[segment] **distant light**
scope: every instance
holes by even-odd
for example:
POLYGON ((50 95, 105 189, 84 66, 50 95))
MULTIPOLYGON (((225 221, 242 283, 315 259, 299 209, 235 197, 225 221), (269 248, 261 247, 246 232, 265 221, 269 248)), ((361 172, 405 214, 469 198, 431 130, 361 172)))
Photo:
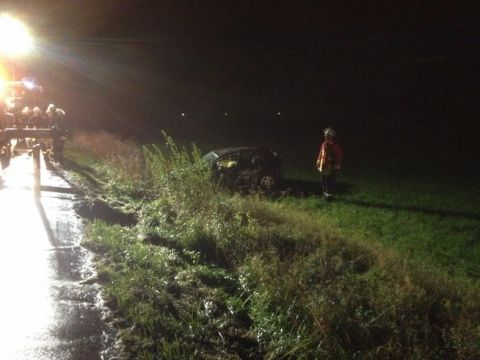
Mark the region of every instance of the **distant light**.
POLYGON ((226 116, 228 116, 228 113, 226 112, 223 114, 226 116))
POLYGON ((27 27, 23 23, 9 15, 5 14, 0 16, 0 51, 3 55, 13 57, 25 55, 33 48, 33 39, 27 27))
POLYGON ((23 80, 23 84, 26 85, 24 86, 30 90, 34 89, 36 86, 34 82, 35 81, 29 80, 23 80))
POLYGON ((185 117, 185 113, 181 113, 181 116, 184 117, 185 117))
POLYGON ((281 114, 281 112, 277 112, 277 115, 280 116, 281 114))

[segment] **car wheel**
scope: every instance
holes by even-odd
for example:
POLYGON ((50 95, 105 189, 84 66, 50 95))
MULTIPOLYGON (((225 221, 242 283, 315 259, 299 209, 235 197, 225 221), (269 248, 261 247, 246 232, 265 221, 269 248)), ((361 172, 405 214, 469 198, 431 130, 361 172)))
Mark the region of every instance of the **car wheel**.
POLYGON ((258 184, 259 188, 262 190, 269 191, 274 189, 277 185, 277 178, 270 174, 263 174, 259 177, 258 184))

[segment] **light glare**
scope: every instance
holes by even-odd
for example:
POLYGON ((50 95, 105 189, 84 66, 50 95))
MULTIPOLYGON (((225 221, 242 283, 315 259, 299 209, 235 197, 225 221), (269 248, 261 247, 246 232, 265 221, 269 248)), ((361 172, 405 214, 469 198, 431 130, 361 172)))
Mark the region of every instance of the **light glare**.
POLYGON ((33 48, 33 40, 26 26, 18 20, 9 15, 4 14, 0 16, 0 52, 5 55, 13 57, 25 55, 33 48))
POLYGON ((33 81, 29 80, 24 80, 23 83, 27 89, 31 90, 35 88, 35 83, 33 81))

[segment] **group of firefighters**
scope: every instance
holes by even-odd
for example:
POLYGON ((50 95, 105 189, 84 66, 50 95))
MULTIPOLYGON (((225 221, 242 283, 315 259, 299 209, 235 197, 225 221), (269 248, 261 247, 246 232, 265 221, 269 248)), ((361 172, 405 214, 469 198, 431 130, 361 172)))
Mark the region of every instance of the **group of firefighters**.
MULTIPOLYGON (((14 148, 12 149, 13 153, 30 150, 33 145, 39 144, 43 152, 49 155, 51 161, 60 161, 62 157, 64 141, 67 130, 65 120, 66 112, 62 109, 58 108, 53 104, 49 104, 44 112, 38 105, 32 108, 28 106, 23 107, 21 111, 12 111, 6 107, 4 111, 0 111, 0 130, 11 129, 33 129, 50 130, 50 137, 51 141, 46 142, 42 140, 34 138, 20 138, 16 139, 14 148)), ((9 142, 5 144, 1 144, 3 149, 6 146, 10 147, 9 142)), ((2 155, 6 152, 2 149, 2 155)), ((12 152, 9 149, 8 153, 12 152)))
POLYGON ((39 106, 35 106, 32 110, 29 106, 25 106, 20 112, 14 113, 4 110, 0 115, 0 129, 9 128, 25 128, 48 129, 55 127, 60 128, 64 128, 65 118, 65 110, 58 108, 53 104, 49 104, 44 113, 39 106))

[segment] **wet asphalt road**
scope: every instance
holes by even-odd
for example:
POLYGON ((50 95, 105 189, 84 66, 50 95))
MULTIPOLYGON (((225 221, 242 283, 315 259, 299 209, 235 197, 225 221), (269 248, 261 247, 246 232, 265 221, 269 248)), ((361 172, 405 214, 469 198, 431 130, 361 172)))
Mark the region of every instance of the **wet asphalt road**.
POLYGON ((24 154, 13 159, 10 167, 3 172, 0 188, 0 284, 2 288, 0 296, 0 360, 15 359, 112 359, 113 330, 102 321, 103 310, 97 286, 81 282, 94 275, 91 265, 91 254, 80 246, 83 230, 82 221, 71 208, 77 199, 67 182, 54 171, 48 171, 42 163, 42 188, 50 191, 43 191, 40 200, 36 201, 33 194, 33 167, 31 158, 24 154))

